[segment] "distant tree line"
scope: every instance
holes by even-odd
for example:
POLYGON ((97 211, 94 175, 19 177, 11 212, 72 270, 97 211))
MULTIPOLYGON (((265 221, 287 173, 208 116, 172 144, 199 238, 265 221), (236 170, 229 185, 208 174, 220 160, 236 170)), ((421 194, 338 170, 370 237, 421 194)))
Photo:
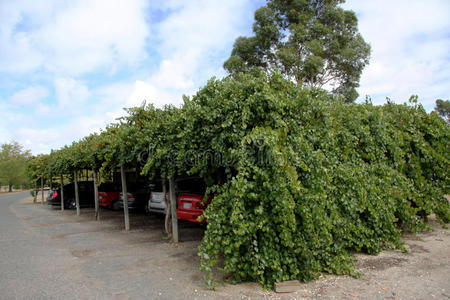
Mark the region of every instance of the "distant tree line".
POLYGON ((14 186, 21 187, 27 187, 29 184, 29 179, 26 173, 26 165, 27 161, 31 156, 30 150, 24 150, 22 146, 14 141, 10 143, 5 143, 1 145, 0 160, 0 183, 2 186, 7 185, 8 187, 8 191, 11 192, 14 186))

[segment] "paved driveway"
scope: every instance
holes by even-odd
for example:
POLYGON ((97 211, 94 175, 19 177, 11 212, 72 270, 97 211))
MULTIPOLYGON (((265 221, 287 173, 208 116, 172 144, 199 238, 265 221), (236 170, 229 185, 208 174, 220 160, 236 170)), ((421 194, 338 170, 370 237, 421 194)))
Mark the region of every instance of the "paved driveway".
POLYGON ((123 216, 122 212, 102 211, 102 222, 94 221, 93 211, 89 209, 82 209, 82 216, 77 217, 74 211, 60 211, 49 207, 22 201, 30 193, 1 194, 0 202, 0 299, 142 299, 211 298, 211 292, 203 289, 200 278, 196 249, 204 229, 194 224, 182 224, 180 234, 182 243, 176 247, 163 239, 163 217, 131 214, 131 232, 124 232, 123 227, 123 216))

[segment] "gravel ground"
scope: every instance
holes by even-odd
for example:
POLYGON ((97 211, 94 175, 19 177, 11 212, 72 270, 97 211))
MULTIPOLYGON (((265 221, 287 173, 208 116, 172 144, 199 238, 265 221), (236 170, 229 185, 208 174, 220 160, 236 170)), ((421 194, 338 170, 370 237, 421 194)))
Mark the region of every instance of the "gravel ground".
POLYGON ((256 283, 246 283, 237 285, 221 284, 216 291, 206 290, 202 284, 197 248, 205 228, 190 223, 180 222, 180 243, 175 245, 164 240, 163 217, 156 215, 131 214, 131 232, 123 231, 123 213, 101 210, 101 222, 94 221, 93 209, 82 209, 82 215, 77 217, 74 211, 61 211, 33 203, 30 197, 24 199, 26 193, 17 193, 12 196, 0 195, 0 299, 434 299, 450 299, 450 232, 440 227, 433 219, 429 222, 435 231, 404 237, 409 252, 386 251, 377 256, 357 254, 361 278, 355 279, 348 276, 337 276, 329 275, 305 284, 295 293, 277 294, 272 291, 265 291, 256 283))

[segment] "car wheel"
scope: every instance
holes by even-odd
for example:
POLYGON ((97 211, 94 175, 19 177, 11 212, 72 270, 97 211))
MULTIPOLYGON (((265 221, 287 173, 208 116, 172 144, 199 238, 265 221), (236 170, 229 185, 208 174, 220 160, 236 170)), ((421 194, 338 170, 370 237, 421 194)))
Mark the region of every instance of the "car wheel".
POLYGON ((67 209, 75 209, 76 207, 76 202, 75 198, 69 198, 67 204, 67 209))
POLYGON ((120 203, 119 200, 115 200, 111 205, 111 209, 115 211, 117 211, 121 209, 120 207, 120 203))

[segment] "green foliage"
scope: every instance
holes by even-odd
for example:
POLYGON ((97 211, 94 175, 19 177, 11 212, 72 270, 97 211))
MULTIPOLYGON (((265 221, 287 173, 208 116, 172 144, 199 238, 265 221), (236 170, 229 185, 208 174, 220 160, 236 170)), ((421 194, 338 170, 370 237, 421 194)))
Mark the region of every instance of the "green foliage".
POLYGON ((363 69, 368 62, 370 53, 370 47, 358 32, 355 12, 345 10, 338 6, 344 0, 315 0, 293 1, 269 0, 267 6, 260 7, 255 13, 255 22, 253 26, 254 37, 240 37, 236 39, 230 58, 224 64, 224 68, 232 74, 240 72, 248 72, 255 68, 261 69, 269 74, 276 70, 280 71, 287 78, 295 80, 298 84, 314 87, 322 87, 328 85, 333 85, 333 94, 343 97, 346 102, 353 102, 358 96, 356 89, 359 85, 360 77, 363 69))
MULTIPOLYGON (((257 281, 269 288, 274 282, 295 279, 306 281, 317 277, 320 272, 352 274, 354 270, 351 252, 360 251, 375 254, 386 248, 403 248, 399 238, 404 230, 418 231, 425 228, 424 217, 435 212, 443 223, 449 221, 450 206, 442 195, 449 192, 448 170, 450 159, 448 150, 450 130, 448 126, 434 114, 428 115, 421 106, 413 106, 389 104, 381 106, 347 104, 329 99, 322 90, 308 91, 297 87, 276 74, 270 77, 242 75, 221 81, 211 80, 184 108, 194 115, 185 124, 184 139, 192 149, 225 151, 234 163, 228 174, 228 180, 211 188, 216 197, 204 213, 209 223, 199 250, 202 270, 207 272, 206 282, 212 284, 210 271, 223 259, 223 272, 230 274, 235 281, 257 281)), ((204 165, 201 171, 211 170, 211 166, 204 165)))
POLYGON ((13 185, 27 184, 28 182, 26 174, 26 163, 29 158, 31 154, 29 150, 23 150, 22 146, 16 142, 10 143, 5 143, 1 145, 0 158, 0 182, 9 186, 9 191, 11 191, 13 185))

